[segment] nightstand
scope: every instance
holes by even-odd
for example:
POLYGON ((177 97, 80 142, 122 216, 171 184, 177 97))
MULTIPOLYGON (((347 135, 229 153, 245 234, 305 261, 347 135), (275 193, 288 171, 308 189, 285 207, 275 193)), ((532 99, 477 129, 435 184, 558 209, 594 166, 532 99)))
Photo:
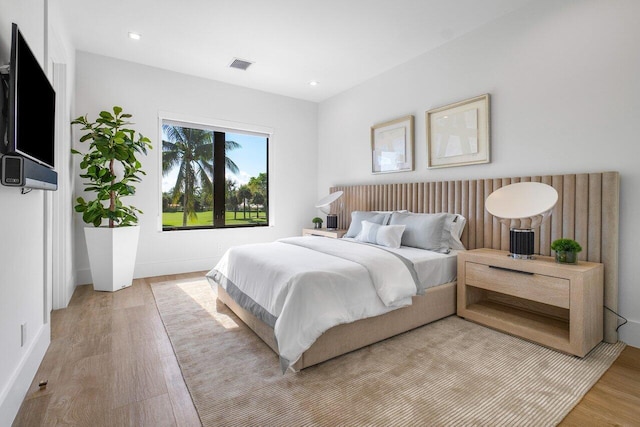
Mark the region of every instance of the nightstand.
POLYGON ((573 265, 556 263, 553 257, 537 256, 532 260, 511 259, 506 252, 487 249, 477 249, 458 253, 457 310, 458 316, 563 352, 583 357, 603 339, 603 264, 583 262, 573 265))
POLYGON ((346 234, 347 230, 342 229, 330 230, 323 228, 319 229, 309 228, 305 228, 301 231, 303 236, 319 236, 333 238, 342 238, 346 234))

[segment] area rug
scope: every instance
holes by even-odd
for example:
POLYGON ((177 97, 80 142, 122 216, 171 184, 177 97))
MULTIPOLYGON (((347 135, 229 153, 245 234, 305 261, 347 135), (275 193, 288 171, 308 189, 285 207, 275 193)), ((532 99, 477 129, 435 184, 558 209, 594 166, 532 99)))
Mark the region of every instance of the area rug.
POLYGON ((160 314, 172 344, 185 381, 204 426, 287 426, 310 425, 326 426, 393 425, 516 425, 549 426, 558 424, 610 366, 624 348, 624 344, 600 344, 583 359, 563 354, 452 316, 296 373, 289 371, 282 375, 276 355, 224 305, 216 300, 216 294, 204 278, 154 284, 152 288, 160 314))

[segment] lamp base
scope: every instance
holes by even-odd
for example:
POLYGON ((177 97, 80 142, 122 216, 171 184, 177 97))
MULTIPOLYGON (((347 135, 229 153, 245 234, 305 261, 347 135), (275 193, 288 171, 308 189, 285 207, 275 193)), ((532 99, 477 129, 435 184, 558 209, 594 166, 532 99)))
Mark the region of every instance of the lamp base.
POLYGON ((327 217, 327 230, 337 230, 338 224, 337 226, 338 222, 337 214, 328 214, 327 217))
POLYGON ((534 259, 534 233, 533 229, 524 229, 510 228, 510 238, 509 257, 516 259, 534 259))

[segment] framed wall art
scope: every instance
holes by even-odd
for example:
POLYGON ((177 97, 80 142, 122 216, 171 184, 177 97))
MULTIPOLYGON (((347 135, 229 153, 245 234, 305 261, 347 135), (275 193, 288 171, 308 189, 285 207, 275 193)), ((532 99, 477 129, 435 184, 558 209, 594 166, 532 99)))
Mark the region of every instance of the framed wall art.
POLYGON ((489 93, 480 96, 426 111, 426 125, 428 168, 436 168, 488 163, 490 159, 490 140, 489 93))
POLYGON ((412 171, 414 167, 414 116, 410 115, 398 119, 372 126, 371 131, 372 173, 376 174, 381 173, 412 171))

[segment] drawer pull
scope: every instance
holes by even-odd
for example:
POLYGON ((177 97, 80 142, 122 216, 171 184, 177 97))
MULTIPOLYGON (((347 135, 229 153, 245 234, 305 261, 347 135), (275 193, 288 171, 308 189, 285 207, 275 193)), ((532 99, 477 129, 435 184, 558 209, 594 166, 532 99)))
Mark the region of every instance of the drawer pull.
POLYGON ((511 272, 528 275, 532 275, 535 273, 530 272, 526 272, 518 270, 507 268, 489 265, 489 268, 501 270, 511 272))

